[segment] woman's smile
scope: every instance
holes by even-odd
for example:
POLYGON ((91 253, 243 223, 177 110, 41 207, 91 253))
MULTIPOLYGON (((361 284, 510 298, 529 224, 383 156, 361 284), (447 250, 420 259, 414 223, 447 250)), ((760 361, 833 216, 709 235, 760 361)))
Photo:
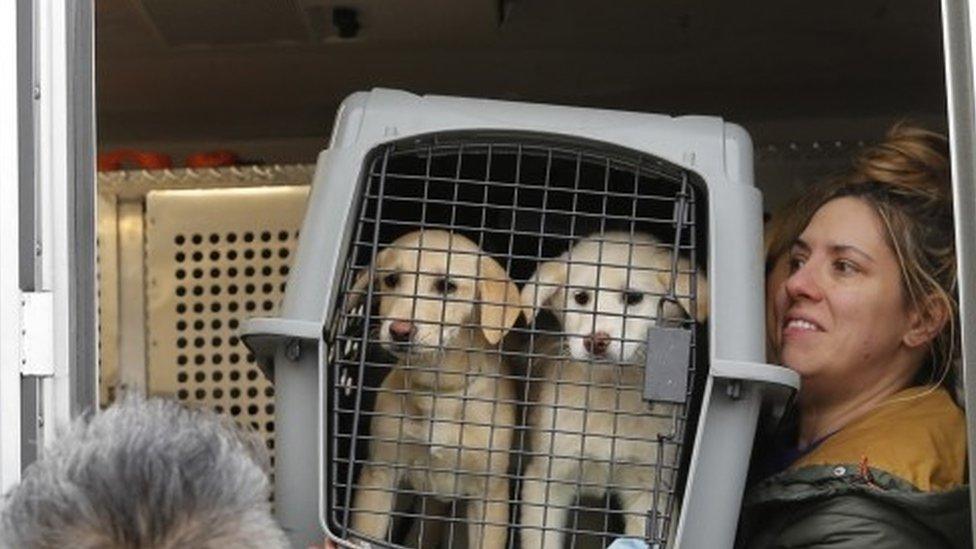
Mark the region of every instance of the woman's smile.
POLYGON ((795 312, 788 312, 782 328, 782 333, 784 341, 788 339, 813 335, 824 331, 821 325, 810 316, 795 312))

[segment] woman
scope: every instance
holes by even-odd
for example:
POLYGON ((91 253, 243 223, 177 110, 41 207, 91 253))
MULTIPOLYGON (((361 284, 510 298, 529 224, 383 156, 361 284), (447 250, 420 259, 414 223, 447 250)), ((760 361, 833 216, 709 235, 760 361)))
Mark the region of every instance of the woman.
POLYGON ((956 276, 946 139, 925 130, 896 126, 883 143, 860 154, 849 173, 813 189, 776 221, 768 248, 767 321, 772 355, 801 375, 802 385, 786 431, 760 460, 761 480, 750 488, 744 503, 740 545, 746 548, 885 548, 971 547, 964 415, 951 396, 957 336, 956 276))

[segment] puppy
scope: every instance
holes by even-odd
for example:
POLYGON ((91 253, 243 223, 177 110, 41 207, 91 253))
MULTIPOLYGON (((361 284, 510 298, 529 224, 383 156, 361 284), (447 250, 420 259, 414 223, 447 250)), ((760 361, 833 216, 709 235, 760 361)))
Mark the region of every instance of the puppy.
MULTIPOLYGON (((690 263, 680 258, 675 288, 679 300, 661 302, 670 287, 672 257, 654 238, 641 234, 610 232, 585 238, 555 260, 542 264, 522 290, 522 303, 531 308, 550 308, 563 327, 562 337, 536 337, 530 374, 543 379, 532 384, 533 401, 528 424, 532 456, 524 472, 521 513, 522 548, 529 549, 563 549, 569 509, 580 495, 604 497, 609 491, 619 497, 626 536, 644 537, 647 516, 657 494, 658 509, 665 511, 666 495, 673 483, 673 466, 663 465, 659 474, 655 468, 659 460, 673 465, 676 450, 671 443, 659 449, 656 437, 671 433, 674 421, 667 417, 674 409, 656 404, 654 417, 642 396, 644 373, 644 341, 648 328, 657 323, 659 310, 667 317, 683 317, 690 308, 690 263)), ((693 316, 702 321, 707 315, 707 281, 700 275, 696 286, 698 307, 693 316)))
POLYGON ((515 415, 515 388, 498 353, 491 353, 522 311, 519 292, 501 265, 481 251, 475 243, 460 235, 438 230, 424 230, 402 236, 376 256, 372 278, 368 271, 360 274, 352 290, 361 294, 371 282, 379 303, 379 342, 398 359, 378 390, 371 424, 369 459, 363 467, 355 493, 351 527, 358 533, 378 541, 386 538, 398 490, 405 486, 443 501, 465 498, 470 547, 492 549, 505 547, 507 535, 509 488, 507 472, 515 415))

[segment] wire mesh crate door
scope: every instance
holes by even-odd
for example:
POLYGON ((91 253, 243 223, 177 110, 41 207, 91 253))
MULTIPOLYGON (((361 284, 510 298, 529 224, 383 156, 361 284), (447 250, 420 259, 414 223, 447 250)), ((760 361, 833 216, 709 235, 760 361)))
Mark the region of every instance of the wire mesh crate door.
POLYGON ((328 518, 335 533, 397 547, 599 547, 625 535, 665 543, 678 494, 686 439, 700 389, 695 323, 702 299, 698 248, 704 234, 701 180, 653 157, 581 142, 553 141, 536 136, 458 134, 383 146, 371 155, 359 191, 356 222, 341 277, 341 292, 327 333, 331 351, 329 367, 328 518), (688 333, 687 369, 676 404, 645 400, 645 341, 650 330, 665 326, 688 333))

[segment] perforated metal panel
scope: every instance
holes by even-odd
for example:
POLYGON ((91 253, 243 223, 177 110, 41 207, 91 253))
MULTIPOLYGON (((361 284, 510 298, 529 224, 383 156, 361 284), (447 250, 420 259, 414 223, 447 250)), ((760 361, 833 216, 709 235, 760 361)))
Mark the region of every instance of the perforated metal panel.
POLYGON ((253 358, 236 335, 242 320, 251 316, 274 314, 283 292, 307 196, 307 187, 265 187, 200 190, 153 191, 147 194, 145 220, 147 309, 147 393, 174 396, 182 401, 214 409, 265 435, 269 448, 274 448, 274 389, 254 364, 253 358))

